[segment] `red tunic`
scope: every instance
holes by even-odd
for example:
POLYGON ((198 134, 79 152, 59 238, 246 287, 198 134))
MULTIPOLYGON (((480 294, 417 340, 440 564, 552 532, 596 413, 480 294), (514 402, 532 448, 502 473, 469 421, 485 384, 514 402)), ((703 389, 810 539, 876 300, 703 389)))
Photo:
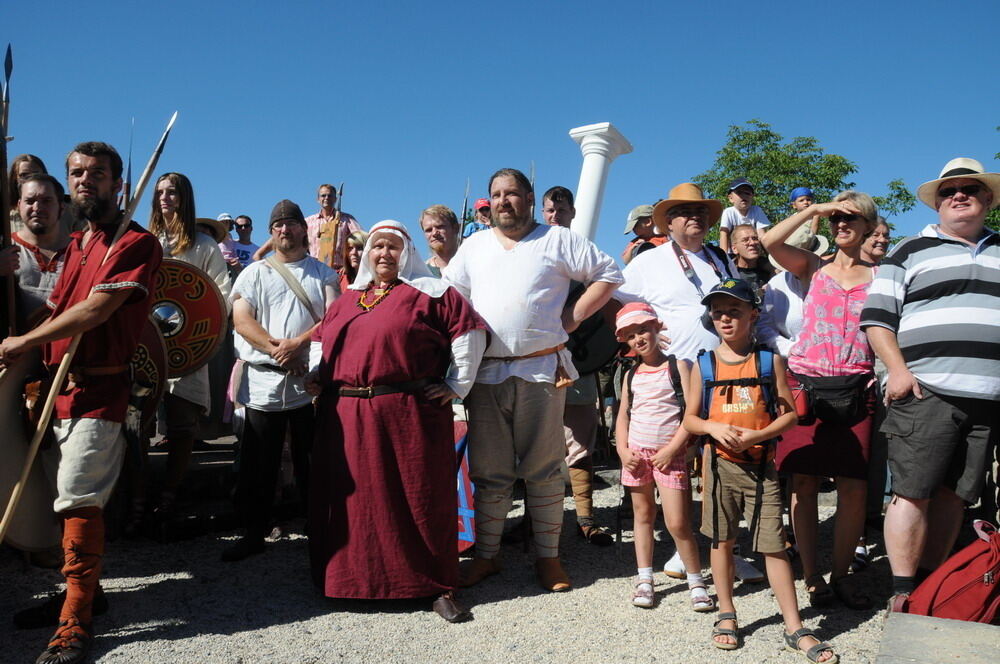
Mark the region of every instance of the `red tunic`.
POLYGON ((453 287, 436 299, 402 283, 367 314, 357 306, 361 291, 349 290, 331 305, 317 334, 322 341, 323 357, 319 372, 325 387, 318 408, 317 434, 312 452, 310 490, 310 554, 314 581, 329 598, 405 598, 429 596, 453 589, 457 582, 456 458, 451 405, 428 402, 422 395, 395 393, 369 399, 337 396, 337 387, 386 385, 426 378, 444 378, 449 365, 452 339, 485 325, 469 304, 453 287))
MULTIPOLYGON (((115 226, 99 227, 92 235, 87 245, 82 247, 83 232, 73 233, 67 250, 65 267, 49 299, 52 316, 56 317, 74 305, 88 298, 91 292, 107 292, 125 289, 132 291, 128 299, 101 325, 83 334, 71 367, 95 368, 127 365, 134 354, 143 325, 149 315, 155 279, 162 257, 162 251, 157 239, 133 221, 114 247, 106 262, 102 263, 115 231, 115 226)), ((74 387, 60 392, 55 405, 55 418, 95 418, 118 422, 124 422, 130 387, 129 374, 125 372, 116 375, 86 377, 86 388, 74 387)), ((54 372, 70 345, 72 338, 64 338, 45 345, 44 359, 54 372)))

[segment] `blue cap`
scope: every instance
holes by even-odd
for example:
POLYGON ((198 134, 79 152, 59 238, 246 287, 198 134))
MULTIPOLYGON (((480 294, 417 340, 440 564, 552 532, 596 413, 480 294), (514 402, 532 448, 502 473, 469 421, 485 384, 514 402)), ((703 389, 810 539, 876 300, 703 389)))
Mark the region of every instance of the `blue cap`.
POLYGON ((789 199, 789 203, 793 202, 798 198, 803 196, 807 196, 815 198, 813 193, 811 189, 807 187, 797 187, 790 192, 789 199))
POLYGON ((747 178, 741 177, 733 180, 729 183, 728 192, 731 192, 741 186, 746 186, 755 192, 755 187, 747 178))

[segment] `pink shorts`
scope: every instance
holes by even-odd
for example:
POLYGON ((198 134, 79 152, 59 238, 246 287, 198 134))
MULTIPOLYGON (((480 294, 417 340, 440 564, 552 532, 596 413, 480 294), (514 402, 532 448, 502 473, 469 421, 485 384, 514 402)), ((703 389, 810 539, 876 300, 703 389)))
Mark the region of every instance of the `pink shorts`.
POLYGON ((623 486, 638 487, 647 485, 653 482, 664 487, 673 489, 686 490, 690 489, 690 482, 686 462, 683 454, 679 454, 674 457, 665 472, 656 468, 651 461, 657 450, 649 448, 634 447, 630 446, 629 450, 640 458, 640 468, 634 473, 623 466, 621 472, 621 482, 623 486))

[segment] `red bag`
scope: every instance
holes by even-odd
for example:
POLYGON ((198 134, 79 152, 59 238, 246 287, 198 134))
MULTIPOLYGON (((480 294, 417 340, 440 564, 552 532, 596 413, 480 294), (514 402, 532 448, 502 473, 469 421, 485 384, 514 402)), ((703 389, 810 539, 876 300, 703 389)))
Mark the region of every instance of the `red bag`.
POLYGON ((979 539, 951 557, 929 576, 908 598, 906 612, 942 618, 987 623, 994 622, 1000 607, 1000 534, 993 525, 986 521, 976 520, 973 525, 979 539))

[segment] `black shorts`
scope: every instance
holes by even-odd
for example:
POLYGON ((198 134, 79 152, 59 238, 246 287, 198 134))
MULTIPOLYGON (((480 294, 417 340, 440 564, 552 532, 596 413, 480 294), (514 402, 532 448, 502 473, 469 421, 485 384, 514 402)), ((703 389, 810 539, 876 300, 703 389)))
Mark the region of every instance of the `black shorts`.
POLYGON ((912 394, 901 400, 891 402, 880 430, 888 440, 888 461, 892 476, 892 490, 894 494, 913 499, 929 499, 938 487, 944 486, 969 503, 974 503, 980 497, 992 459, 992 451, 997 442, 1000 405, 994 401, 937 395, 921 385, 923 399, 916 399, 912 394))

